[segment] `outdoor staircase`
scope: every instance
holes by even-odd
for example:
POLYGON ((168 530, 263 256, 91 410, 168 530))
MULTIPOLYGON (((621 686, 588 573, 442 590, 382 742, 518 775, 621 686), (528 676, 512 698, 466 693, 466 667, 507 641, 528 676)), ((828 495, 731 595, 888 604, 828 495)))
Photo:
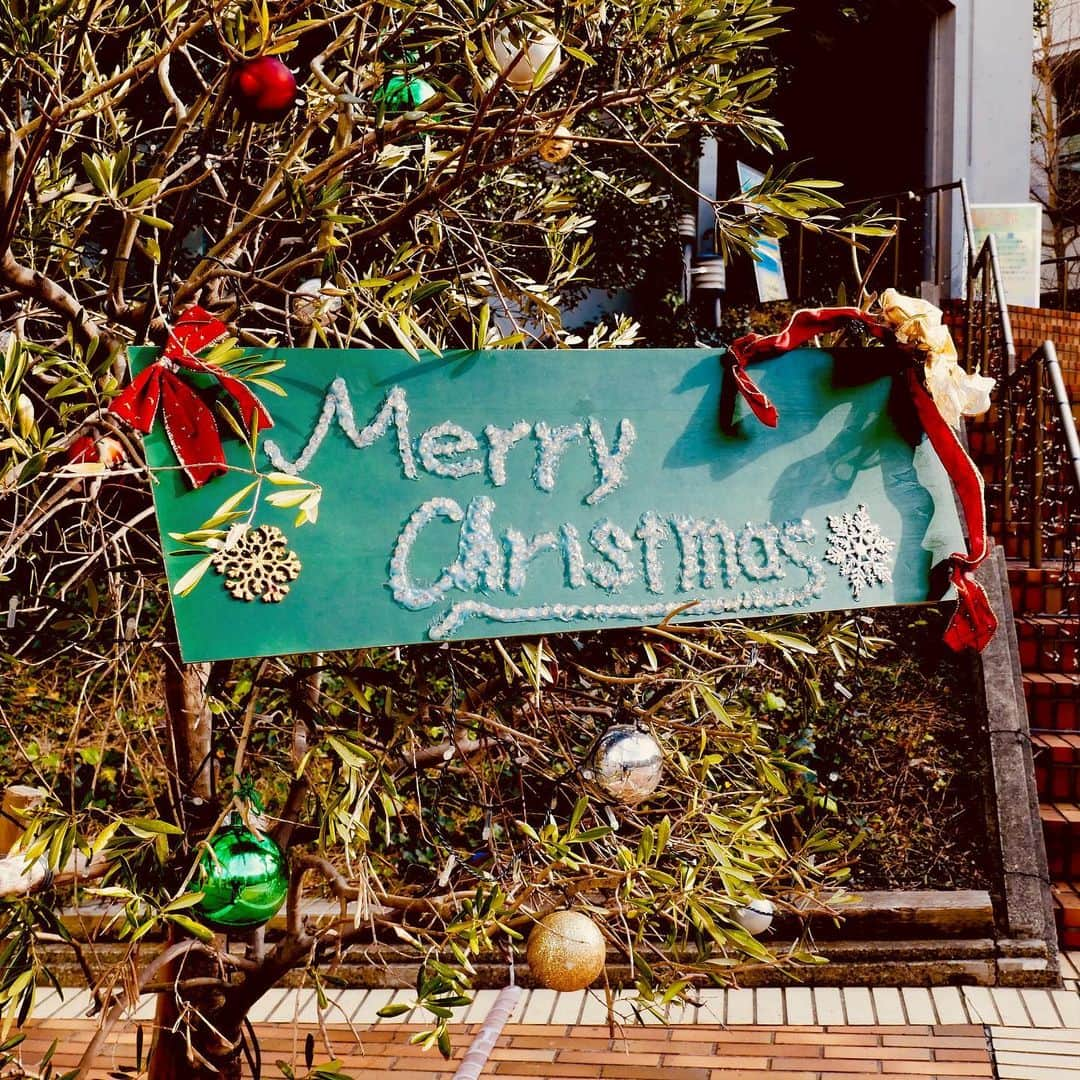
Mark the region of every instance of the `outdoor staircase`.
POLYGON ((1054 896, 1060 947, 1068 949, 1080 949, 1080 675, 1077 660, 1080 620, 1075 615, 1050 618, 1046 613, 1063 610, 1054 602, 1061 589, 1056 578, 1061 572, 1060 566, 1033 570, 1020 562, 1008 569, 1019 640, 1023 682, 1032 736, 1041 817, 1054 896))
MULTIPOLYGON (((1077 562, 1080 506, 1075 464, 1069 469, 1071 453, 1043 445, 1036 454, 1038 441, 1067 425, 1045 371, 1037 383, 1025 377, 1024 366, 1045 364, 1048 355, 1038 353, 1018 363, 1010 421, 1006 420, 1007 405, 1000 400, 989 414, 968 426, 969 447, 986 480, 992 533, 1005 552, 1019 648, 1019 661, 1030 726, 1040 807, 1061 949, 1080 949, 1080 602, 1080 566, 1077 562), (1028 429, 1003 447, 1007 423, 1018 420, 1028 429), (1017 489, 1010 500, 1010 514, 1004 513, 1003 482, 1017 489), (1044 395, 1043 408, 1036 414, 1034 396, 1044 395), (1044 520, 1032 522, 1032 506, 1037 506, 1044 520), (1041 457, 1042 477, 1035 482, 1035 464, 1041 457)), ((1067 391, 1075 418, 1080 397, 1080 370, 1067 366, 1059 383, 1067 391)))
MULTIPOLYGON (((944 315, 967 371, 977 370, 996 379, 992 408, 965 428, 969 450, 984 476, 989 530, 1005 557, 1017 638, 1016 679, 1023 684, 1049 875, 1061 950, 1080 950, 1080 435, 1080 313, 1008 305, 994 235, 977 242, 967 185, 962 179, 918 193, 927 209, 926 222, 947 230, 950 219, 962 227, 966 250, 966 278, 961 298, 944 301, 944 315)), ((894 237, 894 279, 906 245, 917 247, 937 286, 952 287, 948 246, 922 230, 899 227, 894 237)), ((887 261, 878 257, 867 272, 868 279, 876 266, 888 274, 887 261)))

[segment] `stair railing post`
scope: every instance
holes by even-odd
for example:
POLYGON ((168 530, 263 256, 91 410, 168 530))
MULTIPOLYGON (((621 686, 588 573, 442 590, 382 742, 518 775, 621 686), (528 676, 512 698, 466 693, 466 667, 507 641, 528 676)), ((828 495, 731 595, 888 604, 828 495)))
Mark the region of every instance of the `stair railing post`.
MULTIPOLYGON (((893 275, 892 279, 895 287, 900 288, 901 256, 901 240, 899 227, 897 227, 892 238, 892 244, 894 257, 893 262, 893 275)), ((901 202, 899 196, 895 200, 895 218, 897 222, 901 222, 901 202)))
MULTIPOLYGON (((951 282, 947 283, 947 270, 944 264, 944 254, 948 240, 945 232, 946 224, 950 217, 945 211, 944 194, 942 190, 934 191, 932 218, 934 236, 933 277, 934 282, 944 293, 951 295, 951 282)), ((966 279, 970 290, 970 274, 966 279)))
POLYGON ((1041 350, 1030 363, 1033 403, 1033 428, 1034 450, 1033 454, 1032 501, 1030 511, 1030 565, 1035 569, 1042 569, 1042 502, 1044 478, 1044 442, 1045 408, 1043 393, 1043 354, 1041 350))
POLYGON ((796 295, 799 300, 803 298, 805 239, 806 231, 800 222, 798 229, 797 263, 796 282, 796 295))
POLYGON ((1013 459, 1014 455, 1013 388, 1012 380, 1006 383, 1004 394, 999 396, 998 407, 1001 411, 1000 419, 1002 455, 999 459, 1002 463, 1001 492, 1002 504, 1001 511, 1002 529, 1001 536, 1003 544, 1011 534, 1013 515, 1012 501, 1013 497, 1013 459))
POLYGON ((975 292, 977 277, 969 255, 969 262, 966 293, 967 299, 965 315, 964 356, 964 370, 970 373, 972 369, 972 361, 974 346, 975 320, 975 292))

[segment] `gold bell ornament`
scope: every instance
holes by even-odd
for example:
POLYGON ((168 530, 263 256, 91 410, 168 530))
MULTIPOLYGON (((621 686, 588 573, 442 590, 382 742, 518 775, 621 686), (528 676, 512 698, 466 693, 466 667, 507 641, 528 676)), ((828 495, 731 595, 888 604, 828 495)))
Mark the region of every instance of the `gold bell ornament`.
POLYGON ((535 925, 529 936, 527 947, 527 959, 530 971, 538 983, 551 990, 566 992, 586 989, 601 973, 605 965, 606 945, 603 936, 594 922, 582 912, 571 910, 560 910, 548 914, 535 925))
POLYGON ((573 139, 571 130, 565 126, 560 124, 546 133, 538 148, 538 154, 545 162, 556 164, 566 159, 573 150, 573 139))

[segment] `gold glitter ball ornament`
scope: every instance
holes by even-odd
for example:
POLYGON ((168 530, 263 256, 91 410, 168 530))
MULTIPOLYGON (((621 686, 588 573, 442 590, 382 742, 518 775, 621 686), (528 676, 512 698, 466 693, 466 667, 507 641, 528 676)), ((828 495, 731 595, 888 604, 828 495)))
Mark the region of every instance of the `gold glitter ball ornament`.
POLYGON ((585 989, 598 977, 604 968, 606 949, 604 938, 597 926, 586 914, 571 910, 562 910, 548 914, 536 924, 530 934, 527 946, 527 958, 530 971, 539 984, 551 990, 568 992, 585 989))
POLYGON ((573 149, 572 132, 565 125, 559 125, 548 133, 538 147, 538 154, 545 161, 552 164, 559 163, 569 156, 573 149))

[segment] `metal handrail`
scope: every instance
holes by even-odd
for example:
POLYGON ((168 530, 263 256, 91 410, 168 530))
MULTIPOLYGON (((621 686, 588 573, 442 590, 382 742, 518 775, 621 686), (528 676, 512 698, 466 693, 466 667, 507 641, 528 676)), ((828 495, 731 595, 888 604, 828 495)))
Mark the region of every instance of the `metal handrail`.
MULTIPOLYGON (((967 296, 967 332, 965 336, 965 370, 972 371, 972 356, 975 340, 974 330, 975 312, 973 293, 977 285, 981 284, 982 310, 979 332, 981 357, 979 369, 993 374, 997 377, 1010 376, 1016 371, 1017 359, 1010 317, 1002 279, 995 237, 991 233, 986 239, 977 256, 973 257, 969 246, 967 296), (992 293, 998 309, 998 330, 1001 335, 1005 361, 1003 372, 993 371, 991 345, 990 304, 987 299, 992 293)), ((966 198, 962 187, 962 198, 966 198)))
POLYGON ((1028 528, 1027 561, 1033 569, 1042 569, 1051 542, 1061 559, 1062 613, 1076 615, 1080 600, 1076 594, 1079 583, 1073 580, 1073 566, 1080 551, 1080 440, 1066 384, 1053 342, 1047 341, 1014 373, 1002 381, 995 393, 999 415, 1000 447, 999 464, 1001 484, 993 492, 1000 500, 1001 539, 1016 535, 1013 525, 1017 517, 1028 528))
POLYGON ((929 209, 937 231, 934 261, 935 281, 942 281, 941 253, 949 248, 945 236, 949 220, 946 193, 958 192, 960 219, 966 250, 966 307, 963 363, 967 371, 977 370, 998 380, 994 394, 996 442, 995 456, 985 463, 993 470, 986 489, 990 513, 1000 543, 1009 545, 1010 555, 1026 556, 1032 568, 1039 569, 1048 558, 1060 559, 1060 608, 1069 617, 1080 614, 1080 582, 1075 569, 1080 557, 1080 440, 1054 344, 1048 341, 1026 362, 1019 365, 996 239, 992 234, 978 247, 967 183, 962 179, 946 184, 865 200, 866 204, 896 202, 898 219, 902 199, 933 199, 929 209))
POLYGON ((1032 358, 1033 363, 1038 357, 1043 359, 1049 375, 1052 391, 1059 414, 1063 434, 1076 483, 1076 492, 1080 497, 1080 438, 1073 413, 1067 387, 1057 355, 1055 344, 1051 341, 1046 341, 1032 358))
POLYGON ((998 378, 1002 374, 1010 376, 1016 371, 1016 351, 997 249, 996 239, 993 234, 988 235, 976 256, 975 251, 975 230, 966 180, 962 178, 953 185, 959 190, 967 251, 967 333, 965 337, 965 367, 970 373, 973 342, 973 291, 981 276, 983 304, 983 317, 980 336, 983 356, 980 367, 985 373, 993 366, 988 355, 990 330, 988 297, 992 286, 999 313, 999 325, 1005 357, 1004 373, 994 373, 998 378))
POLYGON ((994 395, 998 434, 993 482, 988 487, 991 515, 1000 525, 999 542, 1022 541, 1016 530, 1026 529, 1026 557, 1031 568, 1041 569, 1049 553, 1061 559, 1061 613, 1075 616, 1080 610, 1080 587, 1074 579, 1074 564, 1080 553, 1080 442, 1066 384, 1053 342, 1047 341, 1019 367, 995 238, 990 235, 976 253, 973 224, 966 183, 958 182, 968 249, 965 360, 968 372, 975 366, 998 380, 994 395))
POLYGON ((973 261, 973 257, 975 246, 975 233, 970 201, 965 177, 948 186, 949 187, 955 186, 959 191, 961 200, 965 233, 965 237, 967 244, 969 267, 969 277, 973 261))
MULTIPOLYGON (((996 417, 982 422, 983 432, 997 437, 993 456, 980 459, 987 472, 989 514, 999 540, 1015 558, 1027 556, 1033 568, 1041 568, 1045 559, 1060 559, 1060 600, 1050 602, 1072 618, 1080 612, 1080 440, 1053 342, 1046 342, 1028 361, 1019 365, 996 239, 992 234, 977 247, 972 207, 966 182, 962 179, 914 191, 900 191, 847 205, 895 202, 897 221, 902 219, 901 203, 905 200, 926 201, 928 247, 923 248, 923 271, 938 286, 952 277, 954 261, 943 262, 950 221, 958 221, 966 245, 963 267, 966 272, 963 360, 966 371, 979 370, 997 381, 993 401, 996 417), (959 204, 947 196, 956 193, 959 204)), ((899 230, 894 236, 894 285, 899 281, 901 241, 899 230)), ((799 270, 800 296, 804 253, 800 231, 799 270)))
MULTIPOLYGON (((926 203, 928 227, 937 235, 923 251, 923 259, 932 259, 931 279, 938 287, 951 277, 951 262, 943 263, 943 254, 953 247, 946 237, 950 221, 949 201, 942 197, 954 192, 959 194, 961 226, 965 243, 967 295, 970 299, 981 280, 984 300, 992 296, 999 310, 999 326, 990 327, 988 305, 984 305, 984 325, 979 329, 983 356, 981 365, 985 370, 992 358, 987 339, 991 333, 999 333, 1005 362, 1004 369, 1009 375, 1016 368, 1016 355, 995 237, 990 236, 977 248, 972 207, 966 182, 963 178, 951 182, 934 185, 915 190, 905 190, 846 202, 849 208, 894 202, 896 221, 904 220, 901 205, 906 200, 926 203)), ((893 250, 892 286, 900 287, 902 250, 903 244, 901 230, 897 228, 889 242, 893 250)), ((796 271, 796 293, 803 297, 806 227, 799 229, 796 271)), ((970 331, 975 328, 969 324, 965 360, 968 371, 972 366, 974 338, 970 331)), ((871 272, 881 259, 880 253, 871 264, 871 272)))
MULTIPOLYGON (((950 245, 945 242, 944 231, 947 218, 942 212, 941 197, 950 192, 959 192, 962 206, 962 221, 967 249, 969 267, 974 253, 974 229, 966 183, 963 179, 916 189, 907 189, 851 200, 845 200, 845 206, 850 209, 877 204, 894 204, 896 221, 903 220, 902 205, 905 201, 924 202, 934 197, 934 203, 926 203, 936 221, 937 238, 932 248, 934 255, 934 281, 941 283, 943 267, 940 253, 950 245)), ((807 225, 801 225, 798 231, 798 248, 796 258, 796 296, 803 300, 804 269, 807 258, 805 246, 809 236, 820 237, 818 229, 808 233, 807 225)), ((892 285, 899 288, 902 240, 900 231, 896 230, 891 242, 894 247, 892 285)))

